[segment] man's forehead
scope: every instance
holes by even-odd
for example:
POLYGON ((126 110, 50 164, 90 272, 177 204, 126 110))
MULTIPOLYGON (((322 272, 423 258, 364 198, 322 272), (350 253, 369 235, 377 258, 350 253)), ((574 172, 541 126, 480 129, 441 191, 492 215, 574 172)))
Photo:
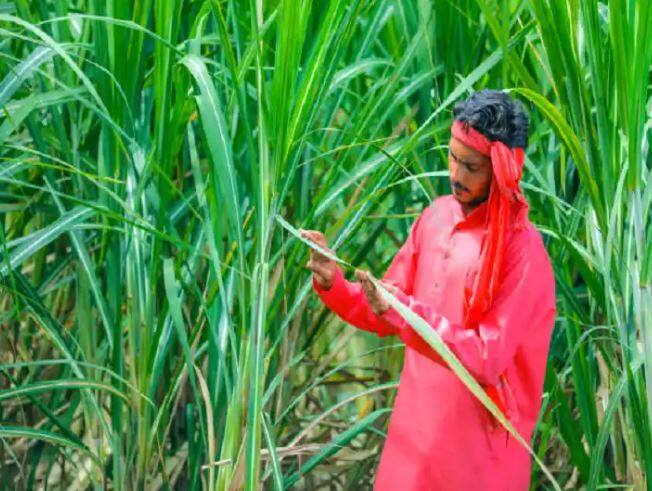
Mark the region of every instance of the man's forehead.
POLYGON ((481 164, 490 162, 490 158, 487 156, 468 146, 453 136, 450 138, 449 145, 453 153, 460 159, 481 164))

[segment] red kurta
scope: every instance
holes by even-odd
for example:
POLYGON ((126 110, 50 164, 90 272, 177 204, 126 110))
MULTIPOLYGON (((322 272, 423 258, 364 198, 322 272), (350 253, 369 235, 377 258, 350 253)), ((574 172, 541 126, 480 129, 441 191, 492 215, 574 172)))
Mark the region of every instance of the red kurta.
MULTIPOLYGON (((509 230, 501 285, 492 307, 480 323, 478 331, 462 327, 464 284, 470 285, 477 272, 487 201, 465 216, 455 196, 447 195, 434 200, 413 223, 408 239, 395 256, 383 279, 394 283, 401 291, 397 297, 425 319, 439 334, 479 383, 494 385, 505 368, 509 380, 507 410, 513 424, 526 441, 530 441, 542 402, 542 391, 550 339, 556 312, 554 274, 540 234, 529 221, 523 230, 509 230)), ((339 266, 330 290, 323 290, 313 279, 313 287, 325 304, 348 323, 381 336, 398 335, 406 345, 403 370, 374 487, 376 491, 443 490, 460 491, 473 490, 528 490, 531 470, 530 454, 500 425, 493 430, 490 415, 427 343, 391 308, 380 316, 374 314, 359 283, 346 281, 339 266)))

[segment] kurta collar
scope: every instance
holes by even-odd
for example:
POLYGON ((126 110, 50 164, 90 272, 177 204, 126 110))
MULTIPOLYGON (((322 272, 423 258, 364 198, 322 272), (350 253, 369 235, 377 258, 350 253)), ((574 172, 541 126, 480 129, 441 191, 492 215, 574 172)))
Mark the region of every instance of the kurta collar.
POLYGON ((469 214, 465 216, 462 209, 462 205, 453 197, 452 199, 455 212, 453 220, 453 229, 456 230, 465 229, 484 226, 486 220, 488 209, 488 198, 469 213, 469 214))
MULTIPOLYGON (((487 199, 465 216, 461 205, 452 194, 451 199, 453 211, 453 231, 457 230, 470 229, 480 227, 484 227, 486 223, 489 206, 489 200, 487 199)), ((511 207, 512 228, 524 228, 529 211, 529 206, 518 203, 511 207)))

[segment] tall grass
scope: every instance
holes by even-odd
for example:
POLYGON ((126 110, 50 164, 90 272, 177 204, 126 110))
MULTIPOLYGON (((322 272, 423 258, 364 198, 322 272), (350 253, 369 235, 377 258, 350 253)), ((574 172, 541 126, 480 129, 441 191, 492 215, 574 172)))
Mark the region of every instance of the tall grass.
MULTIPOLYGON (((37 1, 0 3, 0 215, 1 339, 0 380, 0 479, 24 489, 60 483, 76 487, 225 489, 359 487, 369 483, 376 466, 402 358, 401 345, 356 331, 327 313, 311 293, 306 246, 279 227, 278 215, 303 228, 322 228, 340 257, 381 274, 406 236, 411 220, 427 202, 448 191, 445 158, 453 102, 476 88, 505 86, 529 105, 532 129, 524 187, 555 267, 559 312, 534 448, 562 486, 591 489, 619 484, 649 490, 652 467, 652 274, 650 166, 652 14, 645 1, 416 1, 391 0, 246 2, 238 0, 37 1)), ((537 467, 533 467, 533 489, 550 485, 537 467)))

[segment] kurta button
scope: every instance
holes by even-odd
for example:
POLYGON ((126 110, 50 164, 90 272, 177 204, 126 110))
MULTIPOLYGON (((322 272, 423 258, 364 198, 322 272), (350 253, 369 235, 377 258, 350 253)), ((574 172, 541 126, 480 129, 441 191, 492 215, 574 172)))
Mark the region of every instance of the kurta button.
POLYGON ((450 251, 448 250, 446 250, 443 257, 445 258, 443 259, 448 259, 450 256, 450 251))

